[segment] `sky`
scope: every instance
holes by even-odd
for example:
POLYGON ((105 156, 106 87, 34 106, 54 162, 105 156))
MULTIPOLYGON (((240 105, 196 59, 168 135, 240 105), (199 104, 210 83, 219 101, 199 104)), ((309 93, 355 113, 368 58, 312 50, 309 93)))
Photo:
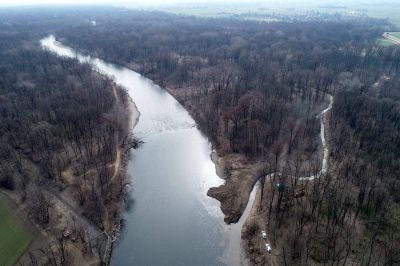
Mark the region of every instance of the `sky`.
MULTIPOLYGON (((86 4, 128 4, 149 5, 166 4, 187 3, 206 2, 210 3, 214 3, 218 2, 223 3, 246 2, 251 2, 245 0, 115 0, 117 1, 109 0, 0 0, 0 6, 12 6, 29 5, 33 5, 46 4, 44 5, 53 4, 51 5, 58 4, 58 5, 65 4, 73 4, 71 5, 81 4, 85 5, 86 4)), ((260 0, 263 1, 271 1, 269 0, 260 0)), ((256 2, 255 0, 251 1, 252 2, 256 2)))
POLYGON ((183 1, 177 0, 163 0, 165 1, 159 0, 122 0, 118 1, 106 0, 0 0, 0 5, 7 5, 5 6, 11 5, 13 6, 18 5, 22 5, 51 4, 102 4, 133 3, 142 4, 144 3, 153 4, 169 2, 174 3, 178 2, 178 3, 183 1))
MULTIPOLYGON (((0 0, 0 5, 7 5, 5 6, 11 5, 15 6, 16 5, 25 5, 48 4, 142 4, 140 5, 147 4, 151 5, 154 4, 169 4, 189 2, 198 2, 195 0, 191 0, 187 1, 183 0, 119 0, 115 1, 109 0, 0 0)), ((205 0, 201 2, 217 2, 215 1, 205 0)), ((239 2, 236 0, 230 0, 230 2, 239 2)), ((222 1, 218 0, 216 1, 222 1)))
POLYGON ((12 6, 35 5, 55 5, 63 5, 67 4, 72 5, 102 5, 106 4, 119 5, 126 5, 133 4, 139 6, 170 5, 168 4, 195 3, 205 3, 224 4, 228 5, 232 3, 247 3, 255 2, 265 4, 272 3, 272 2, 285 4, 296 3, 328 4, 326 3, 344 4, 357 3, 372 4, 388 2, 396 2, 400 0, 0 0, 0 6, 12 6))

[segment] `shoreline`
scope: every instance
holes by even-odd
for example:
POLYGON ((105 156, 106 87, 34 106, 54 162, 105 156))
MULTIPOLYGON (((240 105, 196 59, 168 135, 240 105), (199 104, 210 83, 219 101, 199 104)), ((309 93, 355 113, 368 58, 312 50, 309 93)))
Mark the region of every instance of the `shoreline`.
MULTIPOLYGON (((229 153, 220 157, 214 144, 210 142, 212 149, 210 157, 214 164, 216 173, 225 183, 217 187, 213 187, 208 190, 207 196, 214 198, 220 202, 220 209, 225 216, 224 220, 225 224, 234 226, 244 219, 241 229, 240 238, 240 242, 241 264, 249 265, 260 257, 251 255, 249 251, 252 247, 245 235, 249 227, 256 222, 261 223, 259 215, 257 215, 261 200, 260 187, 256 185, 262 176, 266 162, 261 160, 249 161, 244 155, 229 153), (249 207, 250 209, 246 217, 243 216, 249 207), (251 199, 253 193, 256 195, 251 199)), ((329 136, 325 136, 328 123, 327 113, 331 109, 333 102, 332 96, 328 94, 329 102, 328 107, 322 109, 320 113, 321 117, 321 132, 325 132, 324 136, 320 135, 319 141, 321 146, 318 157, 322 157, 322 163, 320 173, 326 173, 328 166, 327 157, 327 152, 325 149, 325 137, 329 138, 329 136)), ((164 89, 180 103, 185 108, 192 118, 196 121, 192 108, 192 103, 179 98, 179 88, 175 88, 170 84, 166 84, 157 76, 150 75, 150 79, 164 89)), ((126 67, 144 76, 141 70, 137 69, 130 64, 122 64, 126 67)), ((299 181, 313 180, 316 176, 307 176, 299 181)), ((274 264, 276 261, 274 257, 270 256, 270 263, 274 264)))
MULTIPOLYGON (((113 225, 110 232, 111 238, 111 244, 108 257, 109 259, 108 264, 110 264, 114 245, 118 240, 120 236, 124 210, 125 203, 122 197, 121 197, 124 192, 121 192, 118 196, 120 200, 117 204, 119 205, 117 210, 118 214, 117 217, 111 218, 108 222, 113 225)), ((131 183, 133 178, 127 174, 127 167, 129 163, 130 159, 130 149, 126 149, 126 144, 124 139, 119 145, 121 155, 119 167, 115 170, 122 176, 125 183, 131 183)), ((128 124, 129 132, 127 138, 133 136, 133 131, 139 121, 141 114, 137 107, 135 103, 128 93, 126 93, 127 101, 128 106, 126 106, 126 110, 128 110, 129 118, 128 124)), ((119 95, 115 97, 120 97, 119 95)))
MULTIPOLYGON (((240 265, 249 265, 249 259, 244 246, 243 235, 243 229, 248 220, 248 216, 244 217, 245 210, 251 214, 253 210, 253 206, 248 206, 250 200, 253 204, 256 201, 258 193, 258 188, 257 183, 260 178, 260 172, 262 172, 264 167, 264 163, 260 161, 249 162, 243 155, 237 154, 228 154, 224 156, 219 156, 215 145, 210 141, 212 151, 210 157, 215 166, 215 172, 220 179, 224 180, 224 184, 218 187, 211 187, 207 192, 207 196, 215 199, 220 202, 220 209, 224 216, 224 222, 228 227, 231 223, 234 226, 240 223, 242 225, 239 229, 240 240, 239 244, 240 248, 240 265), (235 187, 235 193, 230 193, 226 194, 226 192, 232 192, 231 186, 235 187), (239 178, 244 175, 248 178, 239 178), (233 206, 231 202, 237 202, 233 206), (255 194, 252 198, 253 193, 255 194)), ((179 97, 174 88, 165 84, 161 79, 154 76, 149 76, 150 80, 168 92, 176 101, 180 103, 198 125, 192 110, 179 97)), ((147 77, 140 70, 135 68, 130 64, 124 63, 122 66, 138 73, 144 77, 147 77)), ((225 253, 234 252, 227 247, 222 258, 224 261, 228 255, 225 253)), ((209 138, 200 130, 201 133, 205 135, 208 140, 209 138)))
MULTIPOLYGON (((258 160, 254 161, 250 161, 243 155, 235 153, 231 153, 219 157, 217 149, 213 143, 209 139, 201 130, 199 131, 206 136, 211 145, 212 150, 210 157, 215 165, 216 173, 220 179, 224 180, 224 184, 218 187, 209 188, 207 192, 207 196, 211 197, 220 202, 220 209, 224 216, 224 221, 227 225, 232 224, 236 224, 240 219, 247 206, 253 188, 257 182, 264 167, 264 162, 258 160)), ((184 101, 179 98, 178 89, 170 85, 164 83, 159 77, 151 76, 150 79, 156 84, 164 84, 159 86, 164 89, 182 105, 196 123, 196 126, 198 126, 193 110, 191 109, 192 105, 187 106, 184 101)), ((140 75, 145 76, 139 69, 135 69, 131 64, 124 64, 125 67, 140 74, 140 75)))
MULTIPOLYGON (((256 161, 249 161, 245 156, 238 154, 229 154, 219 157, 215 147, 211 142, 213 150, 210 156, 215 165, 216 172, 219 177, 225 181, 223 185, 209 189, 207 195, 218 200, 221 204, 220 208, 225 216, 224 220, 226 224, 237 223, 242 217, 245 219, 244 223, 247 224, 248 220, 254 213, 255 203, 252 207, 248 217, 243 217, 244 212, 248 206, 251 193, 255 189, 255 185, 260 178, 264 170, 265 162, 260 160, 256 161)), ((131 63, 126 63, 118 64, 116 65, 121 65, 138 73, 143 76, 148 77, 156 84, 163 88, 183 106, 196 122, 193 108, 189 101, 180 98, 180 88, 175 88, 170 84, 166 84, 161 78, 156 75, 144 75, 143 70, 131 63)), ((246 226, 242 226, 241 243, 243 245, 243 231, 246 226)), ((247 250, 242 247, 241 250, 247 250)), ((258 190, 254 192, 258 194, 258 190)))
MULTIPOLYGON (((230 257, 228 253, 232 254, 236 252, 235 244, 239 246, 240 265, 248 265, 249 261, 246 250, 243 246, 243 242, 242 233, 248 218, 243 216, 246 211, 248 215, 253 210, 253 204, 249 205, 250 200, 254 204, 258 187, 257 183, 264 165, 261 161, 250 162, 243 156, 239 154, 228 154, 224 156, 219 156, 215 146, 201 130, 200 131, 209 141, 212 150, 210 154, 210 158, 215 166, 215 172, 220 179, 224 180, 224 184, 218 187, 212 187, 208 189, 207 196, 215 199, 220 202, 220 209, 224 216, 224 223, 228 226, 241 226, 235 230, 239 230, 239 244, 236 239, 228 240, 228 245, 221 259, 229 261, 230 257), (224 191, 230 192, 230 188, 231 184, 235 186, 237 193, 230 193, 225 200, 221 199, 220 195, 224 195, 224 191), (238 178, 245 174, 248 178, 238 178), (232 201, 238 202, 231 207, 232 201), (240 193, 240 198, 236 195, 240 193), (245 191, 243 194, 243 187, 245 191)), ((160 79, 150 75, 149 79, 170 94, 175 100, 181 104, 193 119, 198 127, 197 122, 193 113, 193 110, 182 101, 172 87, 166 84, 160 79)), ((138 115, 133 123, 132 130, 136 125, 140 116, 140 112, 133 101, 129 96, 133 111, 138 115)), ((131 64, 122 64, 122 66, 140 74, 141 76, 146 77, 142 72, 137 69, 133 68, 131 64)))
MULTIPOLYGON (((209 189, 207 195, 212 197, 221 202, 221 209, 225 216, 224 221, 228 224, 238 222, 247 206, 251 192, 259 176, 259 172, 263 165, 260 161, 250 162, 242 155, 238 154, 231 154, 221 157, 218 156, 216 149, 213 150, 210 155, 215 165, 218 177, 225 180, 225 184, 219 187, 209 189), (233 188, 238 193, 231 193, 233 188), (241 178, 244 174, 248 178, 241 178), (232 200, 235 204, 231 205, 232 200), (223 200, 220 195, 225 198, 223 200)), ((114 108, 122 108, 129 113, 128 131, 117 117, 117 122, 120 122, 125 135, 121 138, 116 135, 119 150, 115 159, 110 165, 114 165, 114 176, 128 184, 132 177, 127 176, 127 166, 129 162, 129 150, 126 150, 126 140, 132 136, 132 132, 139 120, 140 113, 136 105, 128 93, 117 93, 117 85, 113 90, 116 101, 115 105, 121 105, 114 108), (128 97, 128 101, 119 97, 124 96, 128 97)), ((111 247, 106 251, 109 264, 113 248, 113 243, 117 240, 120 234, 124 203, 123 198, 124 191, 120 190, 115 201, 106 205, 106 213, 102 220, 104 225, 104 232, 109 233, 112 237, 106 236, 111 240, 111 247)), ((179 94, 175 89, 171 88, 160 79, 153 75, 149 75, 150 80, 162 87, 183 106, 192 118, 196 122, 193 108, 182 100, 180 99, 179 94)), ((145 77, 142 72, 134 68, 129 64, 121 64, 145 77)), ((110 185, 120 185, 112 179, 110 185)), ((89 54, 79 49, 76 51, 82 51, 83 54, 89 54)), ((103 75, 100 71, 96 73, 103 75)), ((210 141, 214 149, 215 147, 210 141)))
MULTIPOLYGON (((112 251, 112 245, 99 253, 86 244, 103 234, 107 236, 106 241, 113 242, 118 238, 123 210, 124 202, 123 196, 124 192, 122 184, 127 182, 131 183, 131 179, 127 173, 127 165, 130 153, 126 146, 132 135, 133 130, 139 121, 140 112, 126 90, 114 83, 110 88, 112 92, 111 98, 115 98, 111 109, 103 110, 101 124, 110 122, 116 125, 117 130, 108 138, 115 143, 115 147, 106 155, 113 160, 105 162, 105 167, 112 175, 107 184, 115 191, 112 200, 103 197, 99 198, 104 209, 98 222, 91 221, 76 197, 70 164, 62 172, 60 178, 57 182, 50 182, 42 187, 41 191, 51 204, 50 211, 50 222, 43 227, 31 219, 28 220, 38 232, 18 261, 22 263, 28 262, 30 254, 34 251, 40 259, 48 259, 39 254, 39 250, 45 250, 56 245, 61 231, 63 235, 60 241, 64 241, 67 265, 88 265, 100 264, 103 259, 109 259, 112 251)), ((27 205, 24 201, 24 195, 14 191, 0 190, 0 191, 12 199, 13 204, 18 204, 18 210, 28 217, 27 205)), ((92 75, 101 79, 107 76, 93 68, 92 75)), ((89 175, 94 171, 90 167, 84 172, 89 175)), ((95 183, 95 190, 101 190, 95 183)))

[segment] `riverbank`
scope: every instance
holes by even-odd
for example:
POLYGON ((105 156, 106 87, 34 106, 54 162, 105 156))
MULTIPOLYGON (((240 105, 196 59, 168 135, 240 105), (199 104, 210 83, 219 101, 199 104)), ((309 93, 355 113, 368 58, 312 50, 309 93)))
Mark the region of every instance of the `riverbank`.
POLYGON ((264 163, 260 161, 256 162, 250 162, 240 154, 230 154, 225 156, 221 157, 214 161, 216 165, 217 173, 222 178, 226 180, 225 184, 219 187, 212 188, 208 191, 207 195, 216 199, 221 202, 221 209, 225 216, 224 221, 229 224, 238 222, 246 207, 249 199, 250 194, 264 167, 264 163), (222 177, 220 173, 224 173, 222 177))
POLYGON ((130 155, 131 143, 134 136, 131 133, 139 121, 140 113, 136 105, 127 92, 117 85, 113 89, 115 97, 115 105, 113 109, 121 116, 118 120, 122 132, 116 132, 116 136, 118 145, 116 146, 114 162, 109 166, 114 168, 110 181, 110 185, 117 188, 116 189, 115 193, 117 193, 116 197, 117 201, 113 204, 105 209, 105 218, 103 219, 104 229, 111 237, 114 241, 119 237, 124 207, 124 196, 127 192, 128 194, 127 187, 132 182, 132 178, 127 173, 127 166, 130 159, 130 155))
MULTIPOLYGON (((87 112, 80 112, 76 115, 81 119, 89 117, 85 127, 74 124, 64 128, 63 142, 64 153, 57 154, 57 171, 54 176, 44 178, 47 172, 42 172, 39 166, 45 162, 24 155, 21 160, 22 164, 20 174, 27 169, 27 176, 33 183, 17 189, 4 191, 16 205, 29 219, 38 232, 28 249, 19 261, 24 265, 36 260, 40 264, 53 263, 67 265, 99 265, 105 256, 97 250, 92 241, 104 231, 113 237, 117 236, 123 211, 123 195, 127 183, 130 183, 126 167, 129 157, 129 144, 133 127, 137 124, 140 114, 135 104, 123 88, 118 86, 100 73, 86 69, 90 80, 97 90, 97 94, 92 97, 98 109, 97 116, 90 116, 91 105, 85 105, 82 109, 89 108, 87 112), (36 213, 43 213, 43 222, 37 222, 36 213), (70 141, 66 140, 65 135, 75 137, 70 141), (101 105, 107 100, 109 105, 101 105), (32 211, 33 206, 39 210, 32 211), (103 95, 98 91, 104 91, 103 95), (103 96, 98 100, 99 95, 103 96)), ((87 99, 83 88, 83 102, 87 99)), ((77 104, 76 109, 82 108, 77 104)), ((88 90, 87 95, 92 94, 88 90)))
MULTIPOLYGON (((258 198, 260 197, 258 189, 255 185, 264 172, 267 167, 267 163, 263 160, 249 160, 244 155, 228 153, 218 149, 214 149, 210 156, 215 165, 215 170, 217 174, 221 179, 225 180, 225 184, 218 187, 213 187, 208 190, 207 195, 214 198, 220 202, 220 208, 224 215, 224 220, 226 224, 230 224, 238 231, 239 237, 238 239, 229 234, 227 245, 222 261, 230 262, 229 257, 239 259, 234 263, 246 265, 258 259, 257 255, 252 254, 249 250, 250 245, 247 241, 243 241, 247 230, 245 225, 252 224, 254 219, 257 219, 256 212, 259 202, 258 198), (255 199, 250 198, 253 188, 257 194, 255 199), (246 207, 252 211, 249 216, 250 211, 243 217, 246 207), (238 229, 239 220, 243 221, 238 229), (237 252, 239 252, 239 258, 236 257, 237 252)), ((195 104, 190 101, 190 96, 191 90, 186 90, 183 88, 177 88, 172 84, 165 84, 162 79, 156 76, 151 76, 152 80, 159 84, 163 84, 165 89, 179 102, 188 110, 192 117, 196 118, 195 104)), ((134 70, 140 72, 140 69, 134 66, 134 70)), ((126 67, 132 67, 132 65, 126 65, 126 67)), ((318 154, 323 152, 319 149, 318 154)))
MULTIPOLYGON (((113 120, 113 123, 125 122, 126 126, 119 126, 120 130, 113 132, 116 145, 114 151, 108 155, 113 157, 113 161, 104 168, 110 173, 110 180, 108 185, 115 195, 110 201, 106 195, 100 200, 104 203, 103 214, 99 214, 100 220, 96 223, 90 219, 86 208, 78 202, 79 196, 75 188, 77 185, 75 180, 93 178, 96 192, 100 195, 102 189, 98 180, 102 177, 96 177, 96 167, 87 167, 86 172, 77 178, 72 167, 67 168, 62 174, 63 185, 55 184, 47 186, 43 192, 51 203, 50 212, 50 223, 44 228, 37 224, 40 232, 20 261, 27 264, 30 260, 29 254, 34 254, 37 260, 43 262, 48 261, 40 254, 39 250, 55 249, 60 249, 59 241, 62 241, 64 247, 65 265, 96 265, 109 255, 99 254, 95 247, 89 248, 91 242, 105 230, 114 240, 119 234, 120 224, 123 213, 123 196, 125 184, 130 183, 130 178, 127 174, 127 164, 129 156, 128 142, 129 138, 126 129, 130 130, 137 124, 140 114, 135 104, 124 91, 121 87, 115 85, 112 90, 115 97, 114 104, 110 111, 104 114, 104 119, 109 122, 113 120)), ((28 212, 26 205, 20 195, 14 193, 12 196, 15 201, 20 203, 24 211, 28 212)), ((60 260, 60 254, 56 254, 56 261, 60 260)))
MULTIPOLYGON (((97 59, 91 59, 78 55, 78 60, 95 64, 101 72, 113 76, 116 83, 126 88, 129 94, 133 98, 143 114, 138 125, 135 130, 135 135, 147 143, 139 151, 134 153, 135 159, 129 161, 129 174, 135 176, 140 176, 135 182, 135 188, 132 192, 135 211, 124 211, 124 237, 120 239, 114 250, 112 263, 119 264, 153 264, 158 265, 167 259, 178 264, 185 262, 196 262, 200 265, 212 265, 217 260, 222 248, 218 243, 223 237, 223 232, 219 230, 213 230, 221 227, 221 214, 218 209, 218 203, 207 196, 202 188, 219 185, 220 181, 213 170, 214 165, 209 158, 211 151, 207 141, 197 129, 192 127, 195 123, 186 110, 179 105, 174 98, 158 86, 134 72, 124 68, 117 67, 97 59), (184 258, 176 255, 176 251, 184 249, 188 251, 193 250, 192 255, 184 258), (153 248, 157 250, 170 250, 170 252, 159 252, 157 257, 146 253, 153 248), (171 240, 174 244, 167 247, 158 248, 158 243, 164 243, 171 240), (187 219, 182 219, 170 213, 175 209, 187 219), (172 226, 162 230, 163 234, 156 233, 153 228, 162 228, 166 225, 172 226), (203 231, 214 231, 205 236, 203 231), (156 196, 150 191, 157 191, 156 196), (153 219, 157 215, 161 219, 153 219), (212 212, 217 211, 216 217, 212 212)), ((76 55, 75 51, 60 44, 55 47, 53 42, 48 38, 49 45, 59 54, 76 55)), ((114 218, 114 212, 107 215, 114 218)))
MULTIPOLYGON (((233 154, 228 151, 224 151, 221 147, 216 147, 220 156, 219 158, 214 152, 211 156, 216 164, 216 171, 220 177, 225 180, 225 184, 219 187, 212 188, 208 191, 208 195, 220 201, 221 205, 221 209, 225 216, 224 221, 229 224, 235 223, 239 220, 248 204, 250 194, 256 182, 264 173, 267 165, 266 159, 260 160, 255 160, 251 161, 244 156, 239 154, 233 154)), ((176 99, 187 109, 191 116, 195 118, 201 115, 196 108, 196 104, 190 100, 191 94, 196 93, 195 88, 191 89, 185 88, 176 88, 171 84, 167 84, 159 77, 152 75, 149 77, 157 83, 162 85, 176 99)), ((127 66, 143 74, 137 66, 132 65, 127 66)), ((284 153, 289 148, 283 147, 280 153, 284 153)), ((288 159, 279 155, 279 160, 283 161, 288 159)), ((319 157, 318 147, 314 157, 319 157)), ((304 171, 305 167, 301 167, 300 171, 304 171)), ((271 170, 271 166, 267 168, 271 170)), ((319 145, 313 145, 317 147, 319 145)))
MULTIPOLYGON (((213 149, 211 156, 212 161, 214 162, 217 175, 226 182, 223 186, 209 188, 207 195, 219 201, 221 205, 220 208, 224 215, 224 220, 226 224, 237 223, 245 210, 249 200, 250 194, 255 184, 259 178, 265 167, 265 162, 258 160, 251 161, 243 155, 236 153, 225 153, 217 149, 213 149)), ((191 92, 182 88, 177 88, 172 84, 167 84, 158 76, 152 75, 151 78, 155 83, 164 85, 164 89, 168 91, 178 102, 183 105, 193 118, 196 118, 195 104, 186 99, 191 92)), ((126 64, 124 66, 140 73, 140 69, 137 65, 131 64, 126 64)))

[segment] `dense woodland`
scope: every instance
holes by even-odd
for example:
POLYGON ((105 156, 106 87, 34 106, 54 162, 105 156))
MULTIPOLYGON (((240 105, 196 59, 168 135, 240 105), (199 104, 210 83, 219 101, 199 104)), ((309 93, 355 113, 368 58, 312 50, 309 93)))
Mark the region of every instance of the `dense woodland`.
MULTIPOLYGON (((393 27, 385 21, 362 18, 350 21, 300 21, 264 23, 230 19, 206 19, 121 9, 105 10, 100 8, 91 10, 82 9, 65 14, 58 10, 44 11, 42 18, 46 26, 42 33, 53 33, 64 43, 108 61, 128 66, 166 86, 171 92, 191 113, 222 156, 229 154, 240 154, 249 161, 265 162, 265 171, 284 173, 262 181, 258 219, 247 226, 243 236, 252 263, 263 265, 271 260, 259 240, 260 229, 265 227, 272 238, 276 261, 283 265, 308 265, 312 263, 335 265, 398 265, 400 261, 400 198, 398 192, 400 188, 400 48, 376 46, 376 38, 393 27), (301 182, 295 178, 307 173, 318 173, 320 164, 319 118, 315 116, 327 105, 327 93, 334 97, 333 110, 328 116, 330 157, 328 173, 312 182, 301 182), (277 183, 285 183, 285 189, 277 190, 277 183)), ((1 77, 7 99, 22 97, 19 102, 6 100, 14 109, 20 109, 18 119, 23 122, 1 128, 7 159, 18 167, 18 157, 33 162, 43 157, 47 161, 37 166, 50 180, 56 178, 64 167, 62 162, 78 160, 81 154, 90 151, 76 139, 86 139, 87 130, 92 131, 86 121, 97 121, 102 118, 101 114, 112 106, 112 100, 108 101, 106 88, 112 83, 106 79, 92 79, 90 75, 79 76, 79 72, 89 71, 87 66, 79 66, 71 60, 56 60, 46 53, 21 50, 17 53, 3 53, 2 69, 14 69, 26 75, 16 75, 15 71, 1 77), (74 103, 74 97, 86 99, 85 105, 92 107, 81 111, 84 116, 75 117, 60 105, 49 108, 49 101, 39 101, 39 97, 61 97, 55 86, 48 90, 49 84, 71 84, 75 93, 63 99, 69 107, 74 103), (55 138, 54 134, 71 125, 70 121, 83 121, 85 130, 55 138), (79 87, 83 83, 89 91, 93 83, 104 89, 95 91, 99 97, 93 103, 79 87), (36 66, 43 72, 33 71, 21 62, 37 60, 36 66), (58 79, 42 80, 39 73, 50 73, 58 79), (33 137, 40 144, 37 150, 28 140, 33 137), (43 62, 53 62, 56 67, 46 68, 43 62), (33 90, 41 83, 44 92, 33 90), (71 146, 69 154, 63 149, 63 145, 71 146), (16 58, 22 65, 12 64, 16 58), (50 155, 45 147, 52 147, 50 155), (17 125, 22 131, 13 131, 17 125)), ((11 176, 5 166, 1 185, 10 188, 23 185, 23 176, 16 167, 11 176)), ((104 123, 93 132, 111 134, 115 129, 110 124, 104 123)), ((2 51, 11 50, 14 45, 10 42, 0 43, 2 51)), ((2 124, 16 113, 2 111, 2 124)), ((15 35, 10 28, 5 39, 12 39, 15 35)), ((104 143, 103 148, 107 149, 112 143, 104 143)), ((95 149, 96 156, 103 154, 95 149)))
POLYGON ((400 135, 399 89, 400 49, 376 46, 375 39, 392 26, 383 21, 362 18, 354 21, 322 21, 262 23, 249 21, 181 17, 156 13, 122 11, 114 18, 96 18, 96 28, 85 22, 78 26, 60 29, 56 34, 62 41, 110 61, 129 66, 163 84, 191 111, 200 126, 217 148, 220 155, 238 153, 250 160, 264 160, 269 173, 278 170, 286 174, 263 181, 262 205, 259 210, 261 222, 250 225, 244 237, 248 244, 248 251, 254 263, 262 264, 269 260, 265 255, 264 247, 257 249, 257 238, 261 227, 267 226, 277 250, 278 262, 287 265, 317 263, 343 265, 351 262, 362 265, 394 265, 400 263, 399 197, 400 135), (316 115, 327 103, 326 94, 334 95, 334 106, 329 118, 330 171, 315 182, 300 182, 293 178, 305 173, 317 173, 320 164, 319 121, 316 115), (280 192, 276 188, 277 183, 286 183, 286 190, 280 192))
MULTIPOLYGON (((353 23, 305 22, 300 24, 284 23, 263 23, 235 20, 208 20, 189 17, 172 16, 159 13, 120 12, 117 18, 98 18, 96 28, 87 23, 58 31, 58 36, 61 40, 113 62, 128 65, 172 88, 187 88, 179 90, 178 98, 189 106, 203 129, 215 144, 223 151, 243 153, 251 157, 263 155, 275 144, 286 143, 288 138, 292 138, 288 147, 289 153, 301 145, 293 131, 298 131, 297 137, 314 139, 319 132, 315 109, 324 99, 326 93, 331 90, 336 75, 356 67, 353 59, 363 53, 363 49, 374 40, 381 30, 374 21, 365 20, 353 23), (79 30, 83 34, 75 34, 79 30)), ((379 79, 382 69, 378 73, 374 72, 371 81, 379 79)), ((307 149, 316 149, 312 145, 307 149)))
POLYGON ((62 256, 56 255, 46 248, 46 243, 38 244, 42 251, 30 250, 29 255, 32 266, 43 260, 43 254, 49 253, 46 265, 64 265, 73 261, 72 257, 68 258, 62 233, 64 227, 79 237, 78 247, 90 254, 89 241, 93 232, 105 230, 111 233, 113 229, 113 222, 119 222, 123 191, 127 181, 123 172, 115 168, 113 164, 116 159, 116 149, 123 149, 129 140, 129 114, 126 108, 130 101, 125 91, 119 87, 109 78, 96 73, 91 66, 82 64, 75 60, 60 58, 42 49, 39 42, 44 33, 23 24, 19 17, 15 17, 13 22, 3 17, 0 35, 0 190, 11 196, 23 208, 36 224, 50 234, 49 242, 56 241, 62 256))

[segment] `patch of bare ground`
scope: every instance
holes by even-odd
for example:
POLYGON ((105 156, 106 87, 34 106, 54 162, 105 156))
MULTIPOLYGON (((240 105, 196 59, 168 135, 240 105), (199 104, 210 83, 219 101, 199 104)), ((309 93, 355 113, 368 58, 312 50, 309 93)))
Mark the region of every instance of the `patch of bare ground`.
POLYGON ((217 164, 219 168, 223 169, 224 175, 226 182, 224 185, 216 188, 212 188, 208 191, 207 195, 216 199, 221 202, 221 209, 225 216, 224 221, 229 224, 238 222, 248 202, 249 196, 260 174, 259 174, 263 169, 264 164, 261 162, 249 162, 242 156, 238 154, 230 154, 217 159, 217 164))

